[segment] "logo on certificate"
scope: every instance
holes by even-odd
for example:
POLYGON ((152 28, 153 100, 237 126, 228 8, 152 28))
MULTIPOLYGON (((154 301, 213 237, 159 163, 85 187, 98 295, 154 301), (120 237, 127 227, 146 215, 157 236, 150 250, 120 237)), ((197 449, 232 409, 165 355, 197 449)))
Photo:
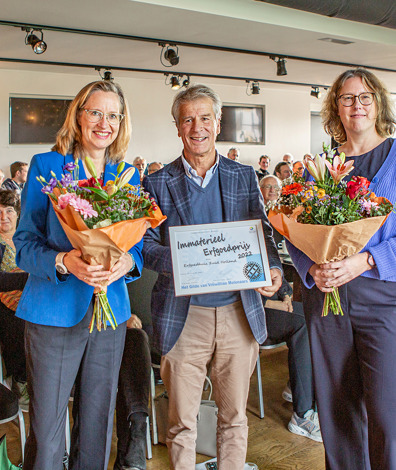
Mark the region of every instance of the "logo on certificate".
POLYGON ((245 277, 251 281, 255 281, 261 278, 262 272, 261 266, 256 262, 251 261, 247 263, 246 263, 243 269, 243 274, 244 272, 245 277))

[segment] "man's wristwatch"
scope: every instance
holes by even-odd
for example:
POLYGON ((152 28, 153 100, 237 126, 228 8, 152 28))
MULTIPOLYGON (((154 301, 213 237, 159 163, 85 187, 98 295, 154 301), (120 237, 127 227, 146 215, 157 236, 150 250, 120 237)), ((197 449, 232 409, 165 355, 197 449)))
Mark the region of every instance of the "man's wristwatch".
POLYGON ((63 263, 64 256, 68 253, 65 252, 62 252, 58 253, 55 259, 55 267, 58 273, 59 272, 61 274, 67 274, 69 273, 66 266, 63 263))
POLYGON ((371 253, 369 253, 368 256, 367 262, 372 268, 376 267, 376 264, 374 259, 371 253))

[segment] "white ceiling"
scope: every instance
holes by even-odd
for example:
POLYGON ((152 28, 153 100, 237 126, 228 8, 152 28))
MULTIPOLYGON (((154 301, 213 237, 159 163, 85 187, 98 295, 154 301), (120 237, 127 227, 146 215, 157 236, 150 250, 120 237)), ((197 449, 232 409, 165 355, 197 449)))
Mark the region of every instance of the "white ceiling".
MULTIPOLYGON (((1 5, 0 20, 4 21, 88 30, 161 39, 170 41, 203 44, 311 58, 392 69, 396 71, 396 30, 326 17, 250 0, 110 0, 35 0, 22 0, 14 1, 8 0, 1 5), (318 40, 328 37, 353 41, 348 46, 318 40)), ((156 70, 173 73, 181 72, 274 80, 320 85, 329 85, 338 74, 347 67, 287 59, 288 76, 276 77, 276 64, 266 56, 226 52, 183 46, 179 46, 180 62, 176 67, 164 68, 160 62, 161 49, 156 42, 152 43, 44 30, 44 38, 48 45, 47 51, 42 55, 35 55, 30 47, 24 44, 25 34, 19 27, 0 25, 0 58, 36 60, 116 67, 123 67, 156 70)), ((11 68, 76 73, 76 68, 36 64, 19 64, 1 61, 0 68, 11 68)), ((396 93, 396 72, 375 72, 381 77, 392 92, 396 93)), ((134 72, 114 70, 113 76, 142 76, 134 72)), ((92 68, 82 68, 81 73, 92 73, 93 77, 97 76, 92 68)), ((148 74, 149 78, 164 80, 163 75, 148 74)))

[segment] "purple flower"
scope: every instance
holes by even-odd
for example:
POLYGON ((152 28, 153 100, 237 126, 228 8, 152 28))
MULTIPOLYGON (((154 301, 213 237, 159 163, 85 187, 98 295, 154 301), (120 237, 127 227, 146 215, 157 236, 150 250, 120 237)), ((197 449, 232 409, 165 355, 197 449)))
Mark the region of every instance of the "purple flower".
POLYGON ((75 190, 77 186, 77 182, 74 181, 72 176, 69 172, 68 174, 64 175, 60 182, 63 188, 64 187, 70 187, 75 190))
POLYGON ((47 185, 47 186, 42 187, 41 192, 43 192, 45 194, 51 194, 53 192, 53 188, 51 186, 47 185))
POLYGON ((63 168, 64 171, 67 171, 71 173, 74 169, 75 171, 76 166, 74 162, 70 162, 66 164, 63 168))

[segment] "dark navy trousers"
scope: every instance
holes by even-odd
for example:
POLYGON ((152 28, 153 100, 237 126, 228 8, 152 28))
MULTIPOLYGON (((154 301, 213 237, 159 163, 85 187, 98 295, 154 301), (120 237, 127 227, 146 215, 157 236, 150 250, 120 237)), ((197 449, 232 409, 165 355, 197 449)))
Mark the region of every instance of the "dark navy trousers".
POLYGON ((321 428, 325 450, 327 470, 396 470, 396 283, 371 279, 360 276, 339 289, 344 316, 335 316, 330 312, 327 317, 321 317, 324 294, 315 287, 309 290, 303 287, 303 301, 310 340, 313 366, 315 390, 321 428))
POLYGON ((92 303, 81 323, 69 328, 40 325, 26 322, 25 341, 27 357, 28 387, 30 398, 30 430, 25 449, 24 470, 61 470, 63 457, 65 450, 65 416, 71 390, 75 382, 73 410, 74 424, 72 434, 69 470, 106 470, 109 459, 119 370, 124 347, 126 322, 118 326, 115 331, 109 326, 106 331, 97 332, 96 327, 90 335, 88 326, 93 312, 92 303))

